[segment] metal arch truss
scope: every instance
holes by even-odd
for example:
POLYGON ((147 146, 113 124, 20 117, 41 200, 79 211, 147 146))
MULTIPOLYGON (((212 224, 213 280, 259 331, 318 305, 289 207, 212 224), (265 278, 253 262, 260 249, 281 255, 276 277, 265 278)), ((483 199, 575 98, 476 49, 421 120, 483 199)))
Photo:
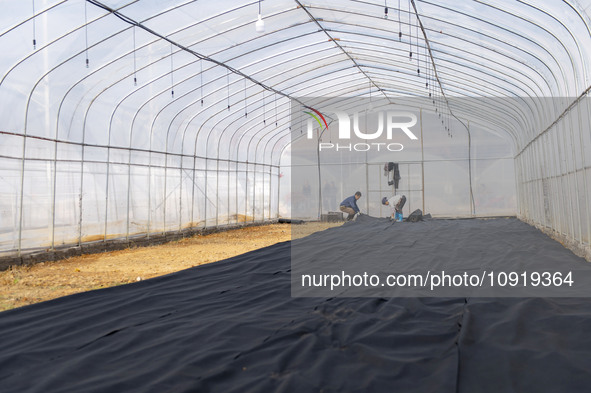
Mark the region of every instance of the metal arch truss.
MULTIPOLYGON (((52 201, 55 210, 58 161, 58 145, 80 146, 80 187, 82 196, 85 162, 84 151, 95 148, 107 150, 104 240, 108 235, 110 153, 128 152, 127 239, 130 234, 130 191, 133 165, 147 165, 150 171, 163 169, 166 194, 168 173, 174 171, 181 180, 186 169, 192 172, 194 186, 196 173, 205 173, 204 200, 208 200, 208 172, 216 172, 213 196, 217 200, 221 172, 233 166, 236 185, 240 176, 255 183, 260 175, 278 187, 282 153, 289 144, 289 101, 302 96, 369 96, 376 93, 388 99, 404 94, 421 96, 430 93, 457 121, 478 123, 506 133, 513 142, 520 180, 541 182, 548 179, 584 193, 591 185, 556 174, 577 171, 576 157, 585 157, 583 143, 571 147, 572 154, 555 161, 548 174, 525 173, 535 160, 547 160, 555 154, 538 145, 554 132, 574 110, 580 110, 589 88, 588 39, 577 35, 576 28, 552 15, 540 2, 519 1, 517 6, 505 9, 493 1, 476 1, 477 5, 517 20, 552 40, 559 53, 531 39, 531 32, 511 31, 502 21, 488 20, 453 7, 454 3, 411 0, 412 9, 399 10, 406 16, 399 23, 411 30, 410 17, 414 17, 423 36, 403 45, 415 45, 423 58, 423 75, 417 76, 395 34, 379 23, 382 1, 321 2, 283 1, 269 4, 268 20, 292 18, 294 23, 277 26, 265 34, 244 39, 235 34, 254 22, 256 1, 238 2, 225 11, 168 31, 156 29, 158 19, 186 10, 196 14, 201 2, 186 1, 152 13, 144 21, 135 20, 125 12, 142 0, 131 1, 115 9, 106 2, 85 0, 105 13, 38 47, 1 71, 0 93, 22 69, 27 69, 39 53, 61 47, 71 38, 113 16, 126 24, 106 33, 91 44, 90 48, 120 40, 130 29, 139 29, 153 38, 102 61, 81 78, 70 81, 61 98, 50 137, 30 128, 30 106, 41 83, 69 66, 85 49, 78 48, 32 77, 21 129, 0 131, 4 135, 23 135, 23 142, 21 160, 18 253, 22 250, 25 162, 37 158, 27 155, 27 139, 31 138, 54 143, 52 201), (89 119, 112 93, 139 71, 151 72, 152 78, 116 98, 112 104, 106 145, 86 142, 89 119), (132 72, 122 66, 132 54, 166 42, 174 49, 145 62, 132 72), (468 106, 449 97, 475 97, 496 95, 514 97, 521 105, 510 102, 474 102, 468 106), (495 30, 494 35, 441 18, 438 11, 454 14, 495 30), (235 45, 218 48, 207 55, 194 49, 216 37, 231 37, 235 45), (200 26, 215 18, 227 20, 213 35, 201 36, 200 26), (571 97, 548 106, 521 97, 571 97), (82 115, 81 140, 69 139, 72 125, 82 115), (115 145, 111 135, 126 133, 128 146, 115 145), (132 158, 136 152, 149 154, 149 164, 135 163, 132 158), (172 64, 172 58, 185 53, 195 59, 172 64), (80 93, 87 83, 99 81, 102 87, 80 93), (63 108, 75 101, 84 107, 68 112, 63 108), (148 148, 135 146, 136 140, 149 137, 148 148), (128 119, 128 129, 117 128, 121 115, 128 119), (175 74, 184 75, 169 86, 163 84, 175 74), (526 41, 535 51, 520 47, 514 40, 526 41), (203 72, 190 71, 192 66, 209 64, 203 72), (438 85, 424 89, 425 79, 438 85), (183 160, 193 160, 193 168, 186 168, 183 160), (179 93, 165 101, 172 88, 179 93), (169 161, 179 160, 181 165, 169 167, 169 161), (151 159, 163 156, 164 166, 151 159), (281 56, 266 56, 265 51, 277 52, 281 56), (150 125, 140 124, 149 113, 150 125), (161 66, 166 60, 172 65, 168 70, 161 66), (198 81, 204 74, 212 77, 204 82, 198 81), (546 26, 545 20, 552 20, 555 26, 546 26), (117 68, 118 75, 105 76, 117 68)), ((0 41, 24 29, 34 19, 60 10, 67 3, 61 0, 0 32, 0 41)), ((565 11, 589 34, 589 16, 573 2, 564 1, 565 11)), ((541 192, 519 188, 520 206, 545 200, 541 192)), ((558 223, 559 232, 583 240, 583 224, 570 228, 558 223)), ((268 205, 263 211, 263 219, 273 218, 271 188, 262 194, 268 205)), ((258 195, 249 195, 244 205, 244 216, 255 216, 254 205, 258 195), (253 211, 247 211, 250 199, 253 211)), ((178 230, 182 229, 185 200, 179 198, 178 230)), ((194 188, 191 197, 190 223, 196 219, 194 188)), ((81 195, 78 243, 83 240, 81 195)), ((228 215, 239 208, 229 209, 233 195, 225 195, 228 215)), ((209 218, 207 201, 201 213, 206 226, 209 218)), ((161 231, 166 232, 169 227, 165 210, 161 231)), ((565 200, 554 210, 574 204, 565 200)), ((216 212, 215 225, 221 225, 216 212)), ((539 211, 534 221, 541 222, 539 211)), ((558 153, 565 155, 565 145, 558 153)), ((52 232, 52 247, 56 246, 52 232)))

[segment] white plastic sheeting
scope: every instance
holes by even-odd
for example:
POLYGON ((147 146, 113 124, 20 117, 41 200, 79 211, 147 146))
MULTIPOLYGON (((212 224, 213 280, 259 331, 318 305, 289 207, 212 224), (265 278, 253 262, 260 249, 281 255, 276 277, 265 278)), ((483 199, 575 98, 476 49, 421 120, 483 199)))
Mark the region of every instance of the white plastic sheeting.
MULTIPOLYGON (((291 200, 291 214, 298 218, 317 219, 320 214, 338 210, 340 201, 360 190, 363 196, 357 203, 362 212, 374 216, 389 216, 389 209, 381 205, 381 198, 403 193, 408 200, 404 208, 405 216, 418 208, 435 216, 455 217, 515 215, 517 205, 511 136, 501 130, 484 129, 480 126, 454 119, 443 119, 438 113, 424 109, 430 103, 428 98, 398 99, 391 103, 386 100, 352 99, 342 100, 315 98, 303 100, 305 105, 318 111, 329 120, 328 128, 315 126, 313 139, 307 133, 309 115, 297 103, 293 104, 290 189, 282 189, 282 200, 291 200), (398 114, 391 120, 404 123, 415 115, 416 122, 408 129, 417 139, 407 138, 400 128, 389 128, 391 136, 387 137, 387 113, 398 114), (351 138, 341 139, 342 124, 333 117, 336 110, 349 114, 351 138), (388 162, 398 163, 400 179, 397 186, 388 183, 394 175, 385 176, 384 164, 388 162), (362 133, 373 134, 370 140, 357 137, 355 129, 362 133), (446 134, 445 127, 455 131, 446 134)), ((453 98, 453 103, 458 106, 472 105, 473 98, 453 98)))
MULTIPOLYGON (((285 191, 289 189, 290 101, 306 97, 428 97, 432 103, 423 108, 424 114, 443 114, 444 122, 424 146, 465 143, 461 122, 470 124, 474 157, 461 171, 471 171, 473 206, 465 210, 465 194, 437 200, 450 189, 437 184, 442 175, 426 170, 420 203, 436 214, 517 214, 587 250, 590 244, 589 193, 591 187, 588 94, 591 83, 590 1, 480 0, 476 1, 378 0, 271 1, 31 0, 3 0, 0 18, 0 216, 0 255, 15 255, 67 245, 200 227, 270 220, 290 211, 285 191), (497 154, 486 155, 491 138, 506 144, 497 154), (260 5, 266 29, 262 35, 254 30, 260 5), (499 199, 484 197, 502 188, 499 199)), ((463 159, 452 155, 420 163, 424 168, 463 159)), ((461 183, 467 180, 465 173, 454 175, 451 171, 446 184, 461 183)))

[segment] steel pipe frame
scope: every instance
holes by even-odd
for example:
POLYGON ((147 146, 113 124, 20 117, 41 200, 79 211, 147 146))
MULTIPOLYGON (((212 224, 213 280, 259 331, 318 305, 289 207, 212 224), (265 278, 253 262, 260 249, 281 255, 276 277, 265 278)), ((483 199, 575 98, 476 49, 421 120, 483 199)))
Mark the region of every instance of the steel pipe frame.
MULTIPOLYGON (((126 77, 124 77, 120 79, 120 81, 126 79, 129 75, 126 77)), ((156 79, 159 79, 164 77, 167 75, 164 75, 160 77, 156 79)), ((126 54, 124 54, 124 55, 119 58, 122 58, 128 55, 126 54)), ((115 110, 110 118, 112 119, 114 115, 115 110)), ((75 86, 72 86, 69 91, 71 91, 74 87, 75 86)), ((112 64, 115 60, 107 64, 112 64)), ((121 102, 116 106, 118 107, 122 102, 121 102)), ((90 108, 87 108, 87 114, 88 112, 90 108)), ((62 100, 62 104, 65 99, 65 96, 64 99, 62 100)), ((105 233, 107 233, 106 230, 106 226, 105 228, 105 233)), ((150 44, 148 44, 143 45, 146 46, 150 44)), ((130 138, 130 144, 131 142, 131 136, 130 138)), ((160 59, 157 61, 161 60, 163 59, 160 59)), ((144 67, 146 67, 146 68, 150 65, 144 67)), ((76 83, 76 84, 80 82, 80 81, 76 83)), ((108 199, 108 195, 107 193, 107 197, 108 199)), ((103 66, 106 67, 106 66, 107 65, 103 66)), ((115 84, 111 85, 114 86, 114 85, 115 84)), ((87 78, 82 78, 85 79, 87 78)), ((96 96, 95 99, 97 98, 96 96)), ((57 129, 56 132, 57 134, 57 129)), ((107 186, 108 188, 108 183, 107 186)), ((154 40, 153 42, 155 42, 154 40)), ((118 60, 117 58, 116 60, 118 60)), ((108 176, 106 177, 108 178, 108 176)), ((108 181, 108 179, 106 180, 108 181)), ((104 224, 106 225, 106 223, 104 224)), ((60 105, 61 107, 61 104, 60 105)), ((59 122, 59 119, 58 120, 59 122)), ((84 133, 83 134, 84 136, 84 133)), ((84 140, 84 137, 83 138, 84 140)))
MULTIPOLYGON (((251 139, 250 141, 251 143, 253 139, 251 139)), ((260 140, 259 138, 259 142, 260 144, 260 140)))
MULTIPOLYGON (((574 145, 574 141, 572 119, 568 128, 570 132, 572 154, 571 154, 573 169, 575 172, 575 188, 577 212, 581 211, 579 198, 580 192, 578 178, 576 175, 576 154, 574 145)), ((583 60, 583 54, 581 48, 574 35, 566 25, 552 15, 534 6, 530 5, 529 6, 541 12, 543 12, 550 17, 555 20, 567 30, 572 40, 575 44, 579 54, 579 58, 583 60)), ((582 214, 576 214, 578 224, 579 240, 579 244, 583 245, 582 226, 582 214)), ((581 150, 582 167, 585 167, 582 133, 580 129, 580 122, 579 124, 579 146, 581 150)), ((577 12, 576 9, 569 4, 569 5, 578 15, 584 23, 588 33, 591 33, 589 26, 589 21, 585 21, 580 13, 577 12)), ((583 175, 583 186, 586 196, 588 193, 587 178, 583 175)), ((570 198, 571 206, 571 218, 570 222, 574 224, 574 209, 572 209, 572 197, 570 198)), ((580 80, 576 76, 577 69, 575 67, 571 57, 571 64, 573 64, 573 71, 575 75, 575 81, 580 80)), ((591 226, 589 216, 587 216, 587 227, 591 226)), ((571 228, 574 239, 576 240, 576 238, 573 225, 571 228)), ((587 69, 583 67, 584 79, 587 77, 586 73, 587 69)), ((578 106, 582 95, 576 100, 578 106)), ((586 91, 590 91, 588 87, 586 91)), ((538 202, 543 204, 543 201, 538 202)))
MULTIPOLYGON (((464 27, 463 26, 455 25, 454 26, 459 28, 460 29, 464 29, 464 27)), ((497 38, 488 36, 492 39, 499 41, 497 38)), ((538 58, 538 60, 541 62, 539 63, 545 64, 542 60, 538 58)), ((459 37, 453 36, 454 38, 458 38, 461 40, 463 40, 459 37)), ((438 20, 445 23, 450 24, 449 22, 445 22, 440 20, 438 20)), ((383 37, 375 37, 373 38, 378 38, 383 39, 383 37)), ((484 48, 488 50, 489 49, 483 46, 483 48, 484 48)), ((469 40, 465 40, 466 42, 470 42, 469 40)), ((341 24, 343 24, 343 22, 338 22, 341 24)), ((355 33, 358 35, 360 35, 360 33, 355 33)), ((552 73, 551 69, 548 70, 552 73)), ((474 33, 476 32, 472 31, 470 32, 474 33)), ((555 62, 558 64, 559 64, 557 61, 555 62)), ((430 19, 434 19, 436 18, 432 18, 430 19)), ((374 18, 376 18, 375 15, 374 18)), ((526 66, 528 65, 526 64, 525 64, 526 66)))
MULTIPOLYGON (((195 150, 196 148, 199 134, 206 123, 206 121, 201 124, 201 126, 196 134, 195 139, 195 150)), ((185 127, 185 131, 183 131, 183 135, 185 133, 193 119, 198 115, 194 115, 192 118, 187 121, 185 127)), ((242 140, 242 137, 247 134, 246 133, 242 133, 239 141, 237 145, 237 153, 240 149, 240 144, 242 140)), ((211 134, 210 132, 207 136, 206 143, 206 147, 209 146, 209 138, 211 134)), ((233 138, 237 133, 235 131, 232 135, 229 146, 231 147, 231 141, 233 138)), ((249 164, 248 159, 248 155, 246 161, 247 169, 249 164)), ((214 124, 211 128, 215 128, 216 124, 214 124)), ((254 164, 256 170, 256 158, 254 164)), ((219 144, 218 146, 218 156, 219 154, 219 144)), ((254 136, 250 139, 251 142, 254 137, 254 136)), ((213 114, 210 118, 210 119, 214 117, 213 114)), ((218 111, 223 113, 223 110, 218 111)), ((222 134, 225 130, 225 128, 222 132, 222 134)), ((263 98, 262 100, 264 101, 264 96, 263 98)), ((252 101, 251 103, 251 108, 252 106, 252 101)), ((223 118, 220 122, 224 120, 223 118)), ((256 156, 256 151, 255 153, 255 158, 256 156)), ((264 91, 263 90, 263 95, 264 95, 264 91)), ((251 126, 251 130, 253 126, 251 126)), ((236 94, 240 94, 240 91, 239 93, 236 94)))
MULTIPOLYGON (((25 155, 26 151, 27 129, 27 124, 28 110, 32 95, 36 87, 44 77, 50 73, 48 72, 35 83, 27 101, 25 112, 23 135, 22 162, 21 169, 21 182, 19 216, 19 224, 18 247, 17 256, 21 257, 22 241, 23 212, 24 190, 24 178, 26 157, 25 155)), ((53 196, 52 215, 52 220, 51 249, 54 250, 55 209, 55 188, 52 191, 53 196)), ((8 75, 20 64, 26 59, 38 52, 33 53, 13 66, 3 77, 0 81, 0 88, 8 75)), ((50 7, 40 13, 42 15, 55 7, 50 7)), ((54 41, 43 47, 44 48, 49 47, 54 41)), ((56 157, 54 157, 54 169, 55 167, 56 157)), ((72 31, 71 33, 83 27, 81 27, 72 31)), ((7 31, 11 31, 14 29, 12 28, 7 31)), ((54 171, 54 179, 55 177, 55 169, 54 171)), ((55 186, 55 178, 54 180, 54 188, 55 186)), ((18 24, 17 27, 21 25, 22 24, 18 24)), ((61 2, 56 5, 62 4, 61 2)))
MULTIPOLYGON (((426 0, 421 0, 421 2, 439 8, 445 9, 471 18, 508 32, 508 33, 513 34, 539 47, 542 51, 546 53, 550 59, 554 60, 555 64, 561 72, 564 81, 566 74, 562 68, 560 63, 551 52, 537 42, 521 34, 518 34, 513 31, 510 31, 500 26, 483 19, 474 17, 465 13, 461 12, 436 4, 430 2, 426 0)), ((466 30, 473 34, 483 35, 493 40, 504 43, 516 51, 531 54, 524 51, 515 45, 507 41, 500 40, 491 36, 456 24, 447 22, 431 16, 424 16, 428 19, 436 20, 442 23, 450 24, 451 25, 462 30, 466 30)), ((556 41, 562 45, 565 50, 566 53, 571 53, 562 44, 562 41, 555 35, 543 27, 544 26, 537 25, 522 17, 503 10, 501 11, 522 20, 527 23, 533 24, 536 27, 552 36, 556 41)), ((554 74, 552 70, 540 57, 532 55, 532 57, 538 59, 541 63, 546 66, 551 73, 554 74)), ((568 91, 563 93, 558 90, 558 95, 569 96, 568 91)), ((560 83, 556 85, 560 88, 560 83)), ((490 5, 482 3, 484 5, 490 6, 490 5)))
MULTIPOLYGON (((546 13, 546 14, 554 19, 564 27, 569 33, 572 39, 576 46, 579 53, 579 58, 582 58, 583 55, 574 35, 570 31, 567 26, 566 26, 561 22, 550 14, 546 13)), ((570 206, 569 210, 571 214, 569 222, 571 223, 571 230, 572 238, 576 238, 573 225, 574 220, 573 214, 574 210, 572 207, 572 198, 569 198, 568 202, 570 206)), ((563 47, 568 55, 571 56, 571 65, 575 74, 575 81, 579 80, 579 78, 576 78, 576 72, 577 70, 574 66, 573 58, 570 54, 570 51, 566 49, 563 44, 563 47)), ((572 134, 572 127, 569 127, 570 132, 571 136, 571 141, 572 153, 571 157, 573 160, 573 165, 576 166, 574 162, 575 157, 574 146, 572 142, 573 137, 572 134)), ((582 241, 581 222, 581 216, 577 213, 578 221, 579 237, 579 241, 582 241)), ((578 181, 579 180, 575 179, 575 194, 579 195, 578 181)), ((538 196, 537 206, 543 206, 543 201, 544 199, 538 196)), ((572 187, 570 184, 569 178, 567 178, 567 182, 569 187, 569 190, 572 191, 572 187)), ((577 196, 577 211, 580 211, 580 208, 578 204, 579 201, 577 196)), ((541 12, 545 12, 540 9, 536 7, 530 6, 541 12)), ((535 217, 534 220, 541 224, 542 220, 541 219, 535 220, 535 217)), ((584 185, 585 189, 587 189, 586 180, 584 177, 585 182, 584 185)), ((562 46, 562 41, 558 40, 558 41, 562 46)), ((562 165, 560 171, 563 172, 562 165)), ((588 29, 588 25, 589 24, 585 23, 588 29)), ((560 149, 558 153, 560 156, 560 149)), ((567 173, 568 171, 568 165, 567 167, 567 173)), ((563 176, 561 175, 561 181, 563 176)), ((558 217, 562 217, 560 214, 558 217)), ((559 161, 562 163, 562 160, 559 161)), ((559 147, 559 143, 557 146, 559 147)), ((545 222, 545 218, 543 221, 545 222)))
MULTIPOLYGON (((558 160, 558 168, 551 171, 555 174, 552 176, 559 185, 558 189, 564 190, 564 177, 567 176, 567 186, 570 191, 574 190, 570 183, 568 173, 570 172, 567 163, 566 172, 563 168, 563 161, 561 151, 561 144, 562 140, 558 138, 559 127, 574 107, 579 105, 580 101, 585 98, 591 87, 590 87, 565 110, 549 127, 544 130, 518 153, 518 156, 523 153, 529 148, 535 148, 535 145, 541 143, 542 138, 554 132, 555 140, 552 146, 556 146, 556 153, 550 155, 558 160)), ((575 223, 574 213, 580 211, 580 202, 578 196, 576 201, 577 207, 576 212, 573 206, 571 197, 564 203, 565 198, 564 193, 559 193, 560 198, 553 198, 551 200, 554 207, 554 212, 553 217, 558 220, 556 225, 552 226, 558 233, 574 240, 578 240, 580 244, 583 242, 582 233, 582 218, 581 214, 577 214, 577 224, 579 236, 575 236, 574 221, 575 223), (566 232, 562 223, 564 215, 556 212, 565 209, 559 205, 568 204, 570 213, 570 232, 566 232), (553 203, 555 199, 558 201, 553 203)), ((574 137, 572 134, 572 123, 570 129, 571 143, 571 158, 573 162, 573 168, 576 168, 575 156, 574 137)), ((575 185, 574 189, 577 196, 580 192, 577 177, 575 176, 575 185)), ((537 205, 543 205, 544 197, 539 197, 537 201, 537 205)), ((586 175, 584 178, 583 187, 586 191, 588 188, 586 175)), ((585 157, 583 146, 580 146, 583 160, 585 157)), ((579 139, 582 140, 582 133, 579 131, 579 139)), ((542 220, 533 220, 542 225, 542 220)), ((587 228, 591 225, 587 217, 587 228)), ((555 160, 550 162, 555 164, 555 160)), ((547 225, 544 220, 544 225, 547 225)), ((583 161, 583 168, 585 166, 583 161)))
MULTIPOLYGON (((358 50, 366 51, 370 51, 374 53, 387 54, 391 54, 391 51, 398 51, 398 49, 391 49, 390 51, 386 51, 377 49, 382 47, 377 45, 376 48, 371 48, 371 49, 356 47, 352 45, 343 45, 343 47, 348 48, 352 48, 358 50)), ((461 64, 457 62, 451 61, 447 61, 453 64, 464 66, 466 66, 465 64, 461 64)), ((416 74, 413 69, 409 74, 411 74, 416 77, 416 74)), ((532 82, 535 85, 539 87, 536 82, 532 79, 528 77, 532 82)), ((448 75, 454 76, 457 73, 448 73, 448 75)), ((503 74, 510 77, 514 80, 514 77, 504 73, 503 74)), ((368 57, 376 58, 377 56, 368 55, 368 57)), ((487 66, 483 66, 484 68, 488 68, 492 70, 493 69, 487 66)), ((449 68, 441 65, 439 67, 447 68, 449 68)), ((491 74, 485 74, 487 76, 491 76, 491 74)), ((473 82, 465 81, 467 83, 471 83, 473 82)), ((363 65, 361 66, 365 67, 368 65, 363 65)), ((520 80, 516 80, 516 82, 520 82, 520 80)), ((390 64, 388 63, 382 62, 385 64, 390 64)), ((528 88, 532 86, 527 85, 528 88)), ((346 41, 349 42, 354 42, 352 41, 346 41)), ((475 55, 477 57, 481 56, 475 55)), ((424 76, 420 78, 425 78, 424 76)), ((443 52, 437 51, 441 53, 443 52)), ((488 89, 485 91, 489 91, 488 89)))
MULTIPOLYGON (((473 198, 471 192, 470 194, 471 204, 473 204, 474 203, 473 198)), ((475 210, 473 213, 472 209, 475 209, 475 207, 474 207, 471 209, 471 214, 475 214, 475 210)), ((460 159, 460 161, 463 161, 467 159, 465 159, 460 159)), ((298 139, 302 136, 299 137, 295 139, 298 139)), ((416 108, 421 108, 420 106, 416 108)), ((509 158, 508 156, 507 158, 509 158)))
MULTIPOLYGON (((105 218, 105 239, 107 235, 107 227, 106 229, 107 221, 107 211, 108 211, 106 206, 105 218)), ((164 231, 166 226, 165 220, 166 222, 166 212, 164 211, 164 231)), ((166 194, 166 165, 165 168, 165 191, 164 191, 166 194)), ((155 116, 153 123, 154 126, 156 119, 156 117, 155 116)), ((165 160, 167 160, 167 153, 165 153, 165 160)), ((166 152, 168 152, 168 146, 166 146, 166 152)), ((108 201, 108 192, 107 194, 107 201, 106 205, 107 205, 108 201)), ((167 145, 168 143, 168 138, 167 136, 166 143, 167 145)), ((152 141, 152 137, 150 137, 150 144, 152 141)), ((129 188, 128 190, 128 201, 129 199, 129 188)), ((164 204, 164 210, 166 209, 166 204, 164 204)), ((149 222, 148 225, 148 232, 150 232, 149 229, 149 222)), ((152 132, 151 133, 152 135, 153 129, 153 127, 151 127, 152 132)), ((107 184, 108 182, 108 173, 107 175, 107 184)), ((150 198, 151 195, 150 192, 148 192, 150 198)), ((181 172, 182 170, 182 164, 181 166, 181 172)), ((174 53, 171 53, 171 57, 172 55, 174 53)), ((130 139, 130 144, 131 142, 131 137, 130 139)), ((128 180, 128 185, 129 183, 129 178, 128 180)), ((166 200, 166 196, 165 194, 165 198, 166 200)), ((129 211, 128 209, 128 213, 129 215, 129 211)), ((150 150, 152 150, 151 147, 150 150)), ((171 73, 173 72, 172 70, 171 73)), ((151 152, 150 155, 151 157, 151 152)), ((150 177, 151 179, 151 174, 150 177)), ((108 188, 108 183, 107 186, 108 188)))
MULTIPOLYGON (((399 41, 394 38, 389 38, 372 34, 365 33, 359 32, 350 32, 342 30, 331 29, 332 32, 337 32, 345 34, 349 34, 357 36, 366 36, 373 39, 387 40, 389 41, 398 43, 399 41)), ((542 77, 542 80, 545 80, 537 70, 533 68, 525 62, 520 62, 515 58, 508 54, 495 52, 495 53, 512 60, 520 63, 542 77)), ((443 47, 447 47, 452 48, 464 54, 474 55, 480 57, 484 58, 485 57, 473 53, 461 48, 454 47, 448 44, 437 43, 443 47)), ((472 42, 467 39, 463 39, 462 37, 448 34, 444 34, 459 40, 467 42, 480 47, 486 50, 491 50, 483 45, 479 43, 472 42)), ((366 28, 366 27, 358 24, 349 23, 344 21, 333 22, 338 24, 339 26, 343 25, 347 26, 358 27, 366 28)), ((372 30, 382 31, 388 34, 391 34, 391 32, 386 30, 378 29, 380 28, 371 27, 372 30)), ((381 19, 381 18, 374 16, 363 14, 358 14, 363 16, 370 17, 376 19, 381 19)), ((454 25, 456 27, 462 30, 462 29, 469 30, 472 34, 474 32, 462 26, 454 25)), ((516 77, 511 78, 517 81, 520 81, 520 78, 516 77)), ((342 11, 343 13, 352 14, 351 12, 347 11, 342 11)), ((370 42, 363 42, 363 44, 372 45, 370 42)), ((536 58, 541 62, 539 63, 545 64, 540 58, 536 58)), ((499 41, 499 40, 493 37, 489 38, 499 41)), ((424 28, 428 31, 434 31, 427 28, 424 28)), ((445 53, 438 50, 433 50, 438 52, 445 53)), ((521 72, 518 76, 524 76, 521 72)), ((429 17, 427 18, 438 20, 434 18, 429 17)), ((331 23, 332 21, 323 20, 331 23)), ((408 59, 405 55, 403 58, 408 59)), ((322 8, 324 10, 329 10, 325 8, 322 8)), ((457 57, 457 56, 449 54, 452 56, 457 57)), ((322 7, 313 7, 316 8, 320 8, 322 7)), ((337 10, 330 10, 333 11, 339 11, 337 10)), ((393 48, 392 50, 398 50, 393 48)), ((460 62, 455 64, 461 64, 460 62)), ((486 68, 491 68, 487 67, 483 67, 486 68)), ((369 29, 371 28, 367 27, 369 29)))

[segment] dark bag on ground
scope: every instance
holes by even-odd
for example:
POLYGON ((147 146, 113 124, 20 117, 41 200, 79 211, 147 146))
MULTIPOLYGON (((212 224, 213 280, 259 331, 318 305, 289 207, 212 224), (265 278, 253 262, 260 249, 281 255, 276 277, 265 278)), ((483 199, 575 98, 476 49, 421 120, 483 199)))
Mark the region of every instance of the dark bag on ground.
POLYGON ((419 209, 417 209, 411 213, 407 218, 406 221, 409 222, 414 222, 423 221, 423 215, 421 210, 419 209))

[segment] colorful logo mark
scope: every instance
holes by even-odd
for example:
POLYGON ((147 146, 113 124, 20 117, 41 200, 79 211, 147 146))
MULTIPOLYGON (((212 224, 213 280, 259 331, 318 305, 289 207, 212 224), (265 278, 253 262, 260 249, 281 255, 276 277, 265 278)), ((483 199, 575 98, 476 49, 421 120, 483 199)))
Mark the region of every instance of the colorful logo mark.
POLYGON ((324 125, 326 130, 327 128, 328 130, 328 125, 323 115, 318 111, 310 107, 306 106, 305 108, 310 110, 309 111, 305 111, 303 112, 313 117, 318 123, 322 130, 323 126, 320 120, 321 118, 324 125))

